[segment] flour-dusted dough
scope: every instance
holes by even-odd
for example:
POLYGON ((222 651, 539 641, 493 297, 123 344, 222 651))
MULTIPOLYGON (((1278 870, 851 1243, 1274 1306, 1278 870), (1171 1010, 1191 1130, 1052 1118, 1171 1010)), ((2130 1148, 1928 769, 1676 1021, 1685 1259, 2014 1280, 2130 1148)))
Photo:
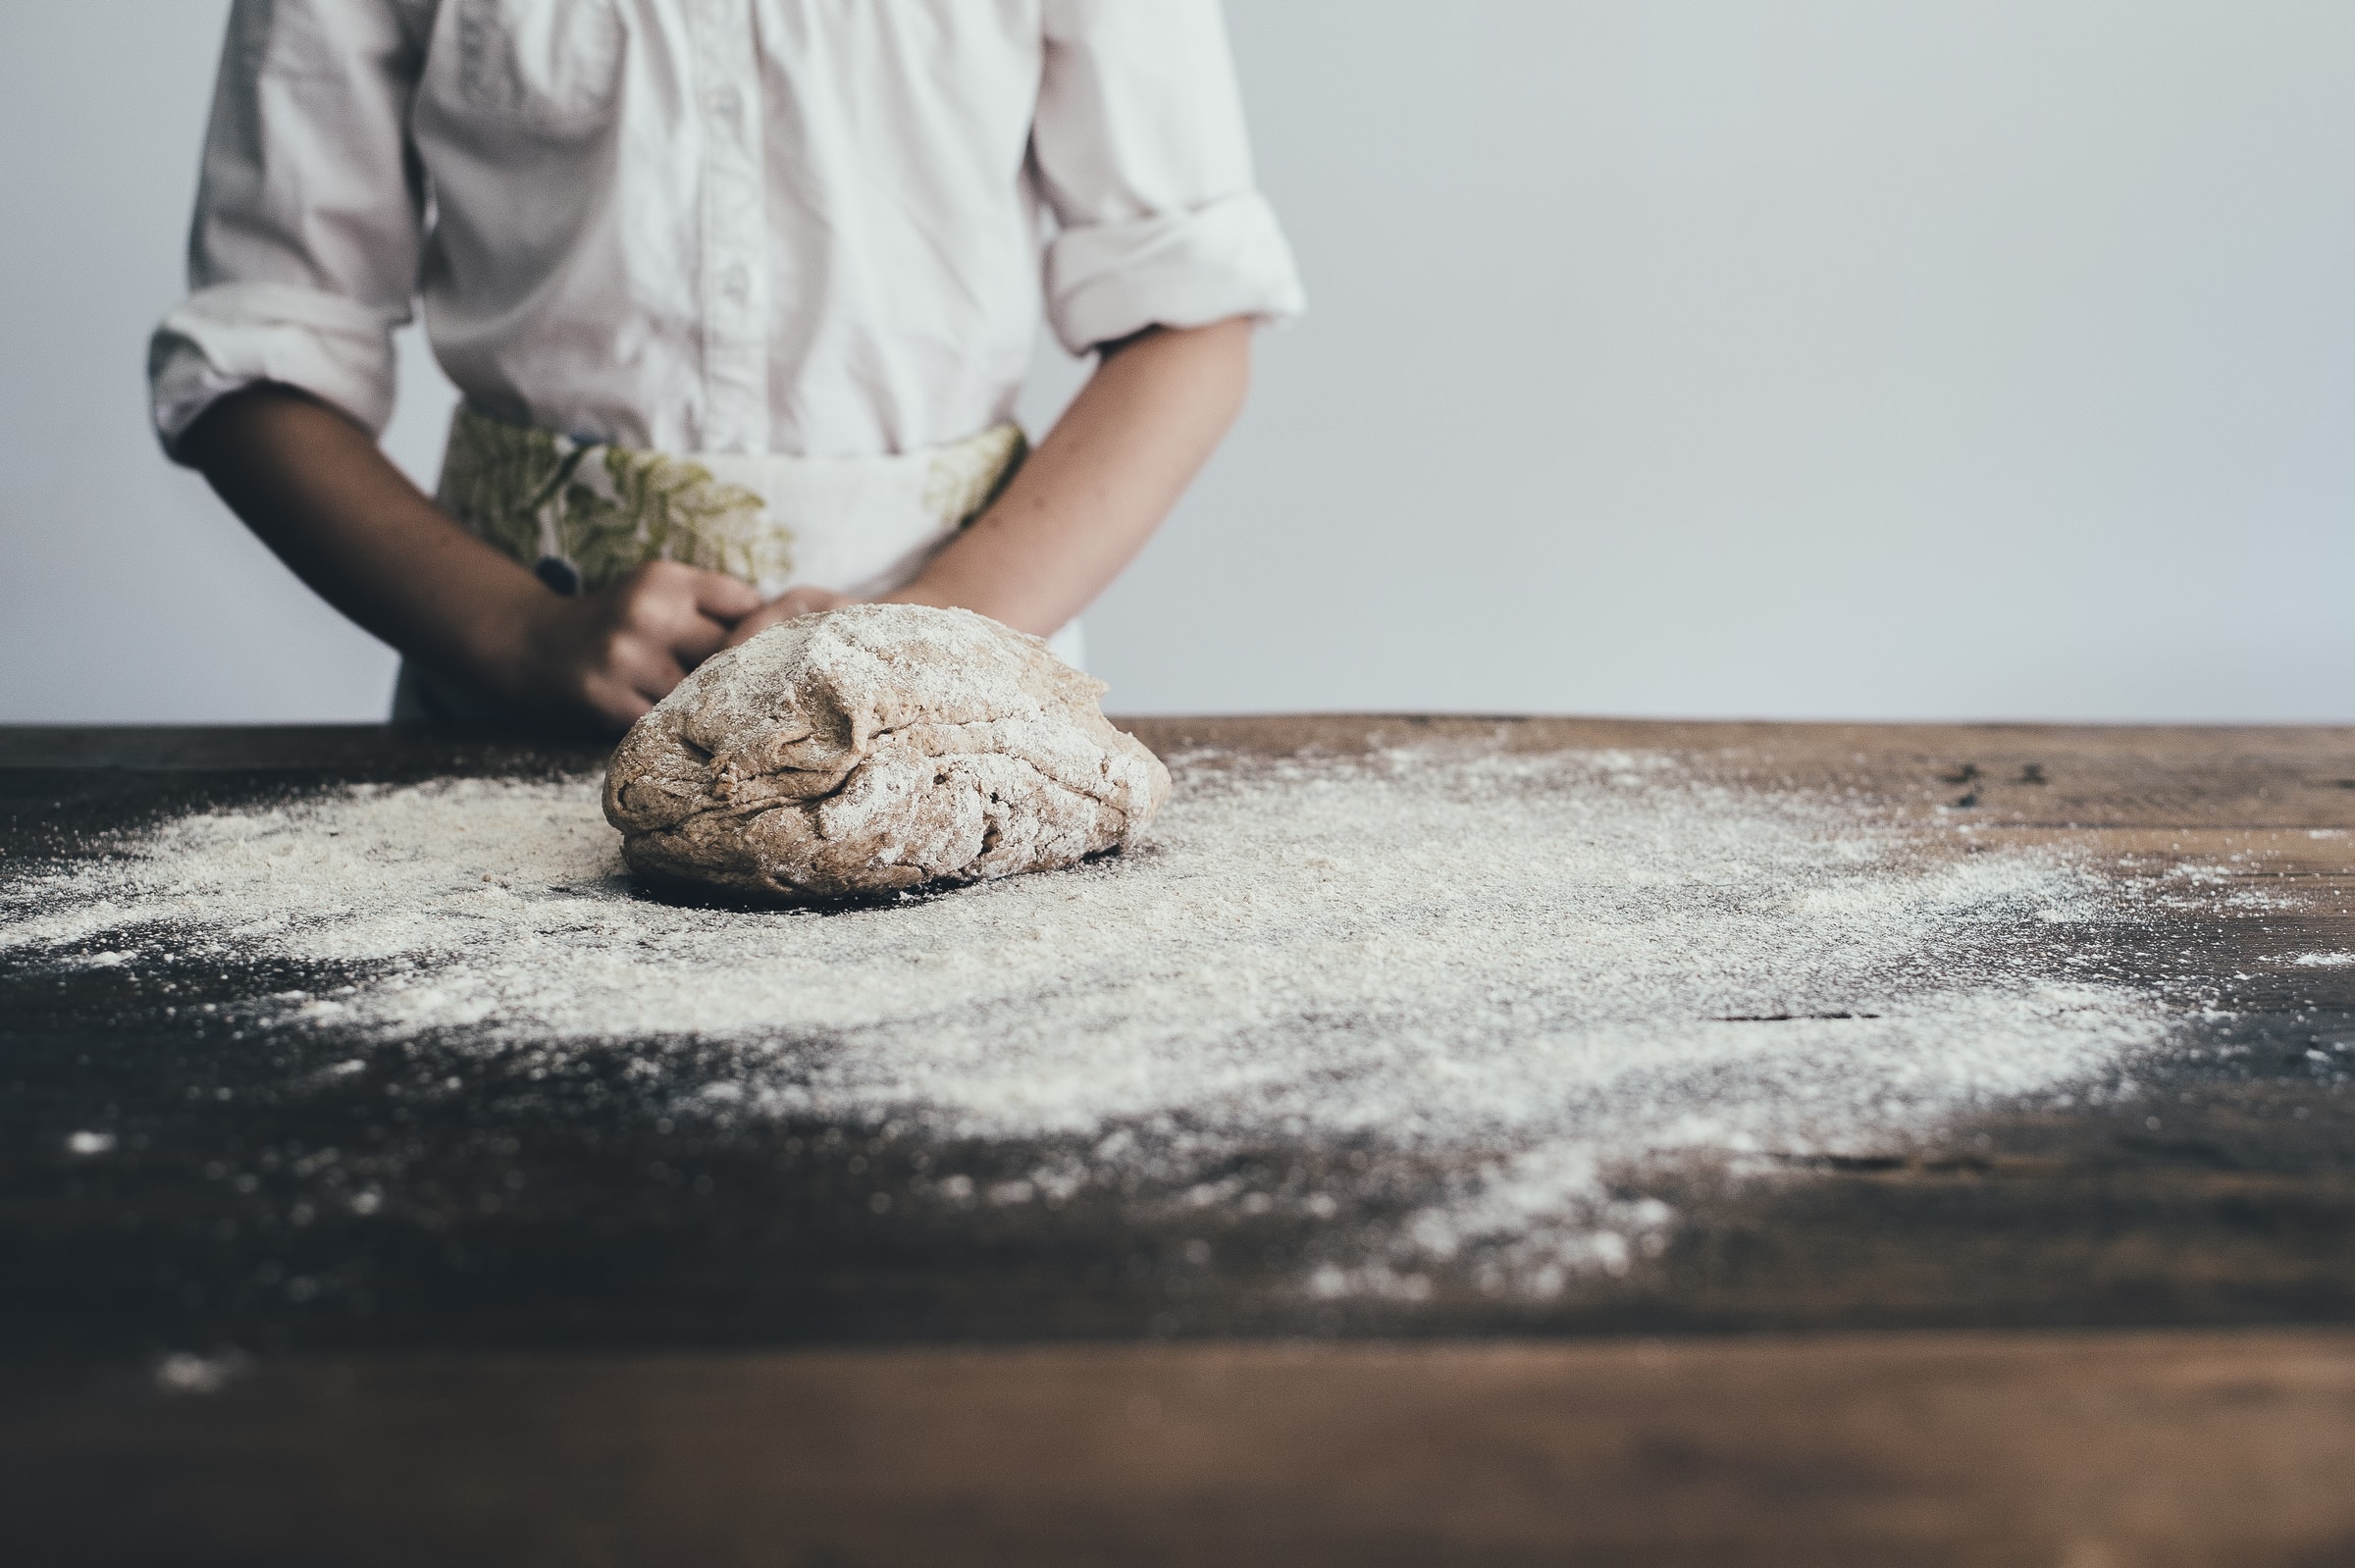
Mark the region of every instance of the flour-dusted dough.
POLYGON ((1041 642, 967 610, 861 603, 780 625, 704 663, 633 727, 608 765, 603 806, 633 869, 653 879, 775 898, 823 898, 977 880, 1065 865, 1125 844, 1168 797, 1169 772, 1142 743, 1110 725, 1097 706, 1104 684, 1068 666, 1041 642))

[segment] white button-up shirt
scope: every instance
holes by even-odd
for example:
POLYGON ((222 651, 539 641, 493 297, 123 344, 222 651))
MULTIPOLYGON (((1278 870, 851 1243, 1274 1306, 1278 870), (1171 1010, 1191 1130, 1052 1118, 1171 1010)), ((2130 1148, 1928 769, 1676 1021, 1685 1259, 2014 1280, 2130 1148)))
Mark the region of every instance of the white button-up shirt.
POLYGON ((434 351, 472 406, 492 416, 592 440, 670 450, 853 456, 911 451, 968 436, 1011 415, 1041 310, 1073 352, 1143 329, 1296 313, 1302 296, 1288 247, 1255 182, 1218 0, 236 0, 219 78, 191 238, 191 296, 164 320, 150 348, 155 420, 168 447, 218 396, 263 379, 299 387, 381 431, 395 396, 391 334, 421 296, 434 351))

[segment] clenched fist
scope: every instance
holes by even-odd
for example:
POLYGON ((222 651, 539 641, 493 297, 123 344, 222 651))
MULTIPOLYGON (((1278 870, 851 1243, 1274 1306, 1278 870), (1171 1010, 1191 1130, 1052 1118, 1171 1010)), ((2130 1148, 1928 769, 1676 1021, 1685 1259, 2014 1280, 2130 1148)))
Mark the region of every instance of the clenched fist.
POLYGON ((576 600, 549 596, 536 604, 522 630, 521 647, 499 684, 501 697, 520 709, 559 721, 591 720, 613 731, 626 727, 678 685, 688 671, 731 641, 730 633, 762 608, 759 594, 746 583, 719 573, 666 561, 653 561, 599 592, 576 600))

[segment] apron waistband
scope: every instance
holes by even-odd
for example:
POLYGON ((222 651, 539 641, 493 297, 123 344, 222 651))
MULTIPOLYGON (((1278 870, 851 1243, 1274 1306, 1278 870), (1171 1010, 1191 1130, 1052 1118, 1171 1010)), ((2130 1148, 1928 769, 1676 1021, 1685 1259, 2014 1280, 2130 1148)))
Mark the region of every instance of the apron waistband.
POLYGON ((790 587, 816 585, 862 599, 890 591, 914 579, 935 551, 996 497, 1028 451, 1022 430, 1009 422, 941 447, 876 457, 823 458, 742 453, 673 454, 572 438, 494 420, 461 405, 453 417, 437 499, 460 522, 563 593, 595 592, 652 559, 669 559, 738 576, 770 598, 790 587))

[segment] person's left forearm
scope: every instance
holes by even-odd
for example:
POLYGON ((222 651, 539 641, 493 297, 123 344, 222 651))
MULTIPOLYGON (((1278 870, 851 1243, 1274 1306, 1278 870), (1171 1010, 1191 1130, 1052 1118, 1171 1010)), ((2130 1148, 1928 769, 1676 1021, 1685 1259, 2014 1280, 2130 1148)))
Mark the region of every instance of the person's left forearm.
POLYGON ((1108 348, 1096 372, 989 510, 961 533, 916 580, 884 601, 967 607, 1034 635, 1051 635, 1080 612, 1140 550, 1224 436, 1241 407, 1248 382, 1251 323, 1237 319, 1189 330, 1157 329, 1108 348))
MULTIPOLYGON (((990 508, 957 536, 915 581, 879 601, 969 608, 1033 635, 1052 635, 1084 608, 1142 548, 1225 434, 1241 406, 1249 373, 1251 323, 1237 319, 1192 330, 1155 329, 1106 348, 1096 371, 990 508)), ((844 596, 821 587, 793 588, 736 625, 731 647, 786 620, 848 603, 844 596)))

